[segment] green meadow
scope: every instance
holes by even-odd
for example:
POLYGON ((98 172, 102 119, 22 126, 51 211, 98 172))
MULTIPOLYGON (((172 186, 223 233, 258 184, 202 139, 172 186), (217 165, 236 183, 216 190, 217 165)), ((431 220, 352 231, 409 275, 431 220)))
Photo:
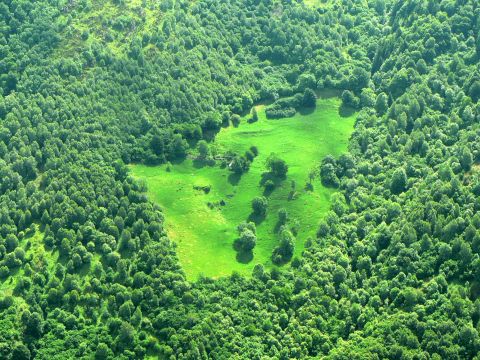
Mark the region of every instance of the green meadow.
POLYGON ((285 208, 289 212, 290 224, 295 223, 298 230, 296 238, 295 255, 300 256, 307 238, 315 236, 318 222, 329 208, 332 190, 322 186, 318 177, 309 188, 309 173, 312 168, 319 165, 323 157, 329 154, 337 156, 346 152, 349 138, 353 130, 355 115, 351 112, 341 110, 341 101, 335 97, 317 99, 316 109, 307 113, 298 113, 292 118, 270 120, 265 118, 264 106, 257 106, 259 121, 249 124, 244 118, 238 127, 230 126, 221 130, 211 145, 218 155, 230 150, 241 155, 253 145, 260 151, 247 172, 240 177, 219 166, 219 161, 211 166, 196 163, 193 154, 181 163, 171 165, 167 172, 167 165, 157 166, 131 165, 132 176, 146 180, 149 198, 160 205, 166 216, 166 226, 169 237, 178 244, 177 253, 188 278, 193 281, 201 274, 211 277, 219 277, 229 275, 234 271, 244 274, 250 274, 255 264, 262 264, 268 268, 272 267, 271 255, 278 242, 278 209, 285 208), (251 216, 251 200, 260 195, 267 195, 269 202, 266 218, 257 224, 257 244, 253 251, 253 258, 239 258, 232 244, 238 236, 236 226, 251 216), (265 194, 261 176, 266 172, 265 161, 272 152, 285 161, 289 167, 286 179, 278 182, 273 192, 265 194), (210 192, 201 191, 205 187, 210 187, 210 192))

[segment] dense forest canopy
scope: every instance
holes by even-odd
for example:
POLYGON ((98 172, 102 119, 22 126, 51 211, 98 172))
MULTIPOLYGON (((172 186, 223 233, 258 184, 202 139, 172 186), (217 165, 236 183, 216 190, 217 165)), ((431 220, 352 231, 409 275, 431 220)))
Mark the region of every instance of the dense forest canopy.
POLYGON ((127 1, 3 0, 0 9, 0 359, 69 359, 73 358, 264 359, 318 358, 341 359, 478 359, 480 307, 480 107, 480 6, 476 0, 312 0, 308 1, 266 0, 141 0, 127 1), (320 221, 316 238, 308 243, 302 257, 293 259, 291 266, 267 271, 261 266, 255 267, 251 279, 234 273, 231 277, 188 282, 177 260, 175 245, 166 235, 162 210, 147 198, 144 186, 129 175, 127 163, 159 164, 184 157, 201 140, 211 140, 219 130, 250 110, 254 103, 268 100, 271 118, 290 116, 299 106, 312 104, 312 92, 324 89, 340 90, 343 103, 359 110, 347 156, 319 159, 323 184, 337 188, 329 213, 320 221))

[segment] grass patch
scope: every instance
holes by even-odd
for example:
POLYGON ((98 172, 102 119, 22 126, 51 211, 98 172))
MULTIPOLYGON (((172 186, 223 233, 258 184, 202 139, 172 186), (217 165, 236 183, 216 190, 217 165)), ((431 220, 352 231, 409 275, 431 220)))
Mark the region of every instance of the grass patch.
POLYGON ((25 252, 25 264, 19 267, 11 270, 11 274, 6 278, 0 280, 0 297, 9 295, 13 295, 13 291, 18 280, 18 279, 24 275, 24 266, 27 262, 31 267, 34 273, 41 270, 43 268, 48 268, 49 272, 52 272, 58 259, 58 252, 52 252, 46 249, 43 241, 44 235, 39 229, 39 225, 33 225, 35 229, 33 233, 20 240, 19 245, 25 252))
POLYGON ((237 127, 223 128, 213 143, 220 155, 229 150, 241 155, 253 145, 260 151, 246 174, 238 176, 219 166, 198 166, 191 158, 171 166, 171 171, 167 171, 165 166, 152 167, 141 165, 131 165, 132 175, 147 181, 149 198, 161 205, 166 215, 166 223, 168 234, 178 245, 177 253, 188 278, 194 280, 201 274, 213 277, 230 275, 234 271, 249 275, 257 262, 272 268, 271 255, 279 240, 277 232, 278 209, 286 208, 292 220, 298 221, 298 233, 296 243, 295 255, 300 255, 306 238, 315 236, 318 223, 329 207, 332 190, 323 187, 318 179, 314 181, 312 189, 308 188, 308 173, 312 167, 319 164, 322 158, 328 154, 338 155, 346 151, 349 138, 353 129, 355 115, 351 112, 346 116, 341 116, 341 101, 335 97, 318 99, 316 109, 303 115, 299 114, 287 119, 266 120, 263 106, 257 106, 259 121, 250 124, 245 120, 237 127), (257 221, 258 240, 251 259, 238 258, 233 245, 237 236, 236 225, 250 218, 257 221), (289 170, 285 180, 276 179, 277 187, 270 193, 265 193, 261 182, 265 180, 265 160, 273 152, 288 163, 289 170), (267 216, 262 219, 251 218, 251 200, 258 195, 266 195, 269 200, 267 216), (209 192, 199 190, 209 186, 209 192), (291 188, 295 182, 295 191, 291 188))

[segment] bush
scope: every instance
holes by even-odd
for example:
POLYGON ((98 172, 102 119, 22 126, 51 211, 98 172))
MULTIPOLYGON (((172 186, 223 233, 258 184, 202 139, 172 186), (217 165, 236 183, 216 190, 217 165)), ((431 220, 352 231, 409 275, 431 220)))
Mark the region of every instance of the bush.
POLYGON ((284 178, 286 175, 288 171, 288 166, 285 161, 279 158, 275 155, 271 154, 267 160, 266 165, 270 172, 275 176, 279 178, 284 178))
POLYGON ((283 227, 280 236, 280 242, 278 246, 274 250, 272 256, 272 261, 277 264, 288 262, 292 257, 294 252, 295 246, 295 242, 294 244, 295 239, 292 233, 283 227))
POLYGON ((265 216, 266 214, 268 204, 268 200, 263 196, 257 196, 259 197, 255 197, 252 201, 252 205, 253 213, 256 215, 261 216, 265 216))
POLYGON ((275 183, 271 180, 270 179, 266 181, 264 186, 267 191, 272 191, 275 187, 275 183))

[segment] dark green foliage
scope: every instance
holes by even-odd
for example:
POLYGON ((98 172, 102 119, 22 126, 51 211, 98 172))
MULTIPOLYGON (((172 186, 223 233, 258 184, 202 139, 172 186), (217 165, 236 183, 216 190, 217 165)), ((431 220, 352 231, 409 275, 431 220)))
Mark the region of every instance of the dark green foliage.
POLYGON ((250 117, 249 122, 254 122, 258 121, 258 115, 256 107, 253 107, 251 113, 251 119, 250 117))
POLYGON ((406 190, 407 182, 407 176, 404 169, 399 169, 395 170, 392 177, 391 184, 390 188, 393 194, 398 194, 403 192, 406 190))
POLYGON ((342 94, 342 101, 345 106, 355 108, 359 106, 359 100, 352 91, 348 90, 344 90, 342 94))
POLYGON ((242 174, 247 171, 248 171, 250 165, 250 161, 244 156, 241 156, 235 155, 228 166, 230 170, 237 174, 242 174))
POLYGON ((257 239, 256 234, 256 228, 254 223, 250 222, 245 222, 240 224, 237 229, 239 233, 239 237, 237 240, 237 244, 240 250, 244 252, 251 252, 254 248, 256 244, 257 239))
POLYGON ((303 93, 302 105, 303 107, 312 108, 310 107, 315 107, 316 103, 316 95, 314 91, 312 89, 308 88, 306 88, 304 94, 303 93))
POLYGON ((287 229, 282 229, 280 233, 280 239, 279 244, 274 250, 272 256, 272 261, 277 264, 282 264, 288 262, 292 257, 294 252, 295 246, 295 239, 292 233, 287 229))
POLYGON ((272 175, 278 178, 285 178, 288 171, 288 166, 284 160, 279 158, 274 154, 271 154, 268 158, 266 162, 266 166, 272 175))
POLYGON ((338 187, 339 181, 337 174, 337 161, 331 156, 326 156, 322 161, 320 168, 320 174, 321 180, 323 185, 330 187, 338 187))
POLYGON ((207 142, 205 140, 201 140, 198 144, 199 157, 202 159, 208 159, 210 156, 210 149, 207 142))
POLYGON ((11 359, 14 360, 27 360, 31 359, 31 354, 28 348, 24 344, 20 343, 16 344, 15 344, 12 351, 12 355, 11 359))
POLYGON ((265 216, 267 211, 268 203, 268 199, 262 196, 257 196, 259 197, 255 197, 252 201, 252 209, 254 214, 258 216, 265 216))

